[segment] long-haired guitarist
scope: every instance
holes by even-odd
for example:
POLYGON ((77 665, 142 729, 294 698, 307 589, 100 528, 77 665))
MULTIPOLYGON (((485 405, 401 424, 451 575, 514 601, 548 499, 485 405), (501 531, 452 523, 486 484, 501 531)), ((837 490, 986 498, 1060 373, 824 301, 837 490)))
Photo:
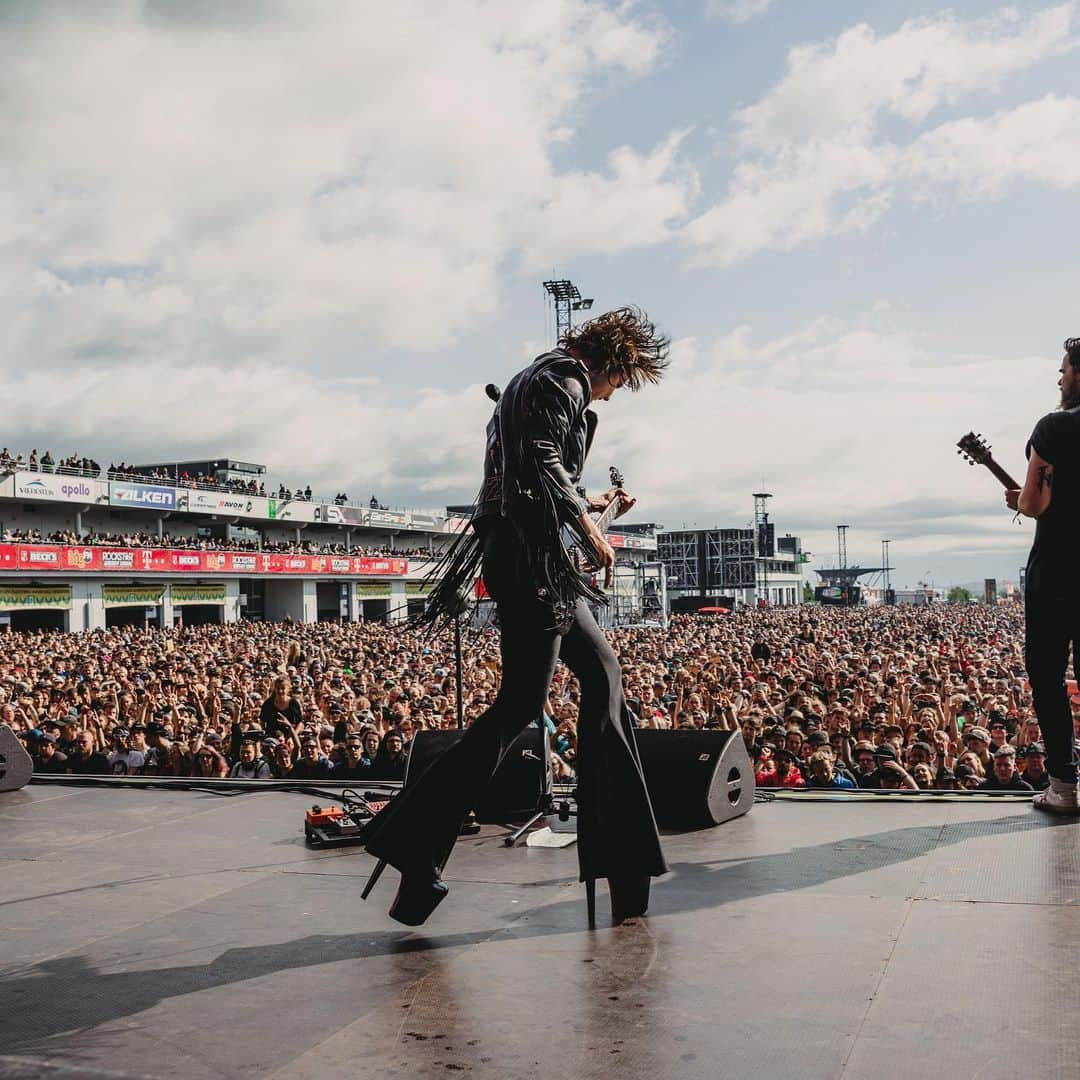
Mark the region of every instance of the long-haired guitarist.
POLYGON ((1037 716, 1045 740, 1050 787, 1035 798, 1036 807, 1059 813, 1080 814, 1077 763, 1071 712, 1065 684, 1065 674, 1071 651, 1076 668, 1080 671, 1080 575, 1077 571, 1077 556, 1080 551, 1080 337, 1066 340, 1058 384, 1061 394, 1059 408, 1038 420, 1027 446, 1028 466, 1023 487, 1005 491, 1008 507, 1036 520, 1035 537, 1027 564, 1025 598, 1026 620, 1025 658, 1037 716))
POLYGON ((597 425, 591 402, 609 400, 620 387, 635 390, 660 380, 668 362, 669 342, 639 309, 621 307, 565 333, 558 348, 541 356, 511 379, 502 394, 488 388, 497 405, 487 429, 484 480, 471 525, 441 563, 425 617, 434 624, 456 616, 478 570, 498 609, 503 676, 497 698, 456 743, 370 823, 364 835, 368 851, 386 863, 401 871, 401 882, 390 916, 412 926, 423 922, 448 891, 440 875, 468 810, 472 809, 513 739, 542 715, 557 659, 563 659, 581 683, 577 765, 578 845, 581 879, 586 882, 591 921, 595 878, 608 877, 615 920, 646 912, 651 878, 667 871, 623 695, 619 662, 585 602, 604 598, 578 568, 562 538, 566 529, 608 579, 615 556, 589 511, 629 508, 633 501, 619 486, 598 499, 584 499, 577 486, 597 425))

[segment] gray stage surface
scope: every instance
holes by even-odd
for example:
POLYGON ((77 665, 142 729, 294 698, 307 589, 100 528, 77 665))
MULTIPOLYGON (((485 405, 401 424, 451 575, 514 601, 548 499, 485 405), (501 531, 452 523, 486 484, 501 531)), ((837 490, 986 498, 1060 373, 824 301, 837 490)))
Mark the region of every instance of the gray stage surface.
POLYGON ((574 850, 506 849, 493 829, 461 842, 446 874, 452 893, 421 932, 398 927, 385 916, 398 878, 389 869, 368 904, 358 898, 373 861, 357 848, 311 851, 301 841, 304 796, 269 792, 228 798, 200 793, 35 786, 0 797, 0 1076, 327 1077, 617 1077, 1073 1078, 1080 1074, 1080 825, 1043 818, 1023 803, 770 803, 721 828, 666 839, 672 874, 654 887, 650 917, 612 928, 602 885, 600 929, 589 933, 574 850))

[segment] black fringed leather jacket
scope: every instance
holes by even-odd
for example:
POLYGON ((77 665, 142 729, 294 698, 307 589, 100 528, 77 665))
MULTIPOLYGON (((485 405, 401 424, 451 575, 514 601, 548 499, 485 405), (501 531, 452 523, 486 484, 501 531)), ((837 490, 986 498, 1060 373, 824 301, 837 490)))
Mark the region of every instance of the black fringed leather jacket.
POLYGON ((501 517, 514 528, 539 600, 551 613, 553 627, 568 628, 578 598, 606 604, 606 598, 579 571, 563 543, 563 529, 580 534, 578 520, 588 509, 577 487, 596 428, 596 415, 588 407, 592 395, 585 364, 560 349, 542 355, 512 378, 503 392, 487 428, 483 482, 471 528, 461 535, 428 578, 434 588, 421 621, 437 625, 461 609, 461 599, 469 594, 481 560, 480 534, 492 517, 501 517))
POLYGON ((562 524, 570 524, 587 511, 587 504, 577 490, 596 427, 596 414, 588 408, 591 396, 589 379, 584 364, 560 349, 542 355, 512 379, 501 396, 488 426, 484 468, 484 482, 475 517, 497 514, 513 519, 519 505, 550 499, 562 524))

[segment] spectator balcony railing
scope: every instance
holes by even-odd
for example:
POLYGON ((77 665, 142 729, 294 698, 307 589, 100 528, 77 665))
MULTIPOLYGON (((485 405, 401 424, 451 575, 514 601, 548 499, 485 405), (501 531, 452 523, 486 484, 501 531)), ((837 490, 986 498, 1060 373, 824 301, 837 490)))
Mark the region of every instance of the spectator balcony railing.
POLYGON ((200 481, 190 477, 144 474, 104 467, 95 469, 67 466, 43 466, 40 462, 32 467, 27 461, 7 459, 0 461, 0 477, 19 472, 31 472, 94 479, 224 493, 234 493, 274 499, 280 502, 305 502, 328 506, 345 506, 359 510, 377 509, 386 512, 417 514, 446 520, 448 516, 445 509, 436 509, 381 504, 376 508, 370 506, 370 502, 341 502, 335 497, 312 493, 310 497, 286 487, 286 494, 280 494, 282 484, 273 486, 262 479, 262 490, 257 484, 254 490, 244 482, 230 482, 207 479, 200 481))

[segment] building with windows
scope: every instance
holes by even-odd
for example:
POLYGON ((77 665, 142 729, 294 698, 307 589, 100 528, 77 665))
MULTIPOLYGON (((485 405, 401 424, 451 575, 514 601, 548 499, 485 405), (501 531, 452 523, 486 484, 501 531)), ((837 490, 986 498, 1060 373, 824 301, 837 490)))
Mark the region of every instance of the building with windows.
MULTIPOLYGON (((303 621, 380 619, 399 620, 422 609, 426 594, 425 579, 436 558, 467 524, 467 517, 447 509, 415 509, 353 504, 341 498, 278 496, 281 486, 266 481, 261 495, 265 467, 224 457, 203 461, 126 467, 122 478, 106 469, 31 469, 11 460, 0 464, 0 626, 86 630, 120 625, 161 626, 254 619, 303 621)), ((655 556, 656 538, 612 533, 609 538, 625 565, 655 556)))

